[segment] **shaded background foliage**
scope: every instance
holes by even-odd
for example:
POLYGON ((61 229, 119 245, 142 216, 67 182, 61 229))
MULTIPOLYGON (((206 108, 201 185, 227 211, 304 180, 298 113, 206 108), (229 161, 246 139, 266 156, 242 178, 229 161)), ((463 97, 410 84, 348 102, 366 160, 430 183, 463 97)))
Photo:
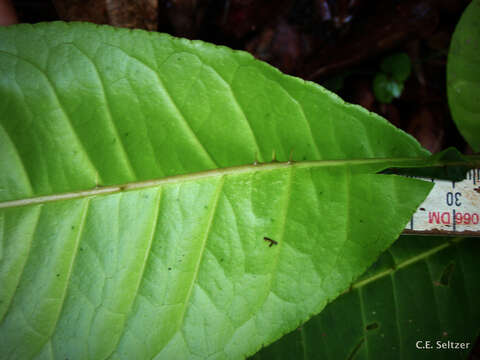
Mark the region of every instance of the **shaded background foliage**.
MULTIPOLYGON (((473 152, 458 132, 451 118, 446 97, 446 60, 451 37, 462 12, 471 1, 465 0, 390 0, 374 2, 362 0, 140 0, 135 2, 124 0, 14 0, 13 4, 20 22, 32 23, 53 20, 84 21, 130 28, 140 28, 168 33, 175 36, 198 39, 247 51, 285 72, 323 85, 333 90, 346 101, 358 104, 385 117, 392 123, 413 135, 428 149, 434 153, 451 145, 468 154, 473 152), (399 52, 408 54, 411 62, 411 73, 405 82, 401 95, 390 103, 382 103, 374 96, 373 81, 386 57, 399 52)), ((476 350, 470 356, 474 359, 480 358, 480 347, 477 340, 476 350)))

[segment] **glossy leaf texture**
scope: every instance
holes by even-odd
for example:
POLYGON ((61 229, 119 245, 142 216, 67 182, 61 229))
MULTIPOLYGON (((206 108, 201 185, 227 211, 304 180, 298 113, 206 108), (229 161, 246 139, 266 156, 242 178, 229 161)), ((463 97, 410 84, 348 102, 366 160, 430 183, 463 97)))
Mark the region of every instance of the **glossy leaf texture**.
POLYGON ((447 69, 447 85, 449 106, 453 118, 460 132, 470 145, 476 152, 480 151, 480 47, 480 0, 473 0, 466 9, 459 22, 453 35, 448 56, 447 69))
POLYGON ((474 346, 476 336, 480 334, 480 310, 476 303, 480 293, 480 284, 478 280, 478 259, 480 255, 480 244, 477 239, 455 239, 403 236, 389 248, 367 272, 353 285, 352 290, 342 295, 326 307, 324 311, 275 343, 257 353, 252 359, 375 359, 379 358, 396 359, 466 359, 474 346), (447 346, 449 342, 469 343, 468 349, 441 348, 437 346, 447 346), (431 350, 425 341, 430 341, 431 350))
POLYGON ((423 159, 429 155, 413 138, 360 107, 349 105, 319 86, 285 75, 245 53, 200 42, 176 39, 166 35, 76 23, 53 23, 0 28, 0 244, 0 352, 2 358, 136 359, 242 359, 282 336, 315 314, 353 282, 392 243, 431 188, 431 183, 377 172, 413 159, 423 159), (273 152, 278 160, 292 158, 298 162, 271 162, 273 152))

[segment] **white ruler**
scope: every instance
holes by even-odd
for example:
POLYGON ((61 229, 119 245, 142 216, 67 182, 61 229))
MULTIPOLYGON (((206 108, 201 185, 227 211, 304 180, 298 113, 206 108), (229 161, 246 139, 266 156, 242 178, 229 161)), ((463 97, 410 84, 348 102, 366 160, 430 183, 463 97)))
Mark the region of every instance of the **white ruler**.
POLYGON ((480 236, 480 169, 473 169, 468 172, 465 180, 457 182, 429 179, 434 183, 434 187, 427 198, 419 207, 405 228, 404 234, 418 234, 480 236))

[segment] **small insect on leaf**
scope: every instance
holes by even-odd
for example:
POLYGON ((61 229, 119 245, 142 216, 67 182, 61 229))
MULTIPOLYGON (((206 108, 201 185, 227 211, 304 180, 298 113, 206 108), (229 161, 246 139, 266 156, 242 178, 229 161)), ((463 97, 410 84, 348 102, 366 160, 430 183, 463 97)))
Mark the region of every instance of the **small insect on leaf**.
POLYGON ((264 237, 264 241, 266 241, 270 243, 269 246, 270 247, 272 247, 272 245, 277 245, 278 243, 278 242, 270 238, 266 237, 264 237))

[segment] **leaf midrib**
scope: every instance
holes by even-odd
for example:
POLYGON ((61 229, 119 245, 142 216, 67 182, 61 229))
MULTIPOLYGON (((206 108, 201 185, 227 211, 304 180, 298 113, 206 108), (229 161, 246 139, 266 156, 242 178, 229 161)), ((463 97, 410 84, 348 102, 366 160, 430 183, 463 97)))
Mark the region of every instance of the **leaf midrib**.
POLYGON ((64 200, 75 199, 100 195, 104 195, 113 194, 125 191, 139 190, 168 184, 192 181, 213 177, 263 171, 270 171, 288 168, 306 168, 329 167, 353 165, 379 165, 384 164, 383 168, 400 166, 411 167, 426 166, 429 158, 370 158, 368 159, 334 160, 328 160, 293 162, 279 162, 275 161, 267 163, 260 163, 229 167, 208 170, 192 173, 170 176, 162 178, 107 186, 98 186, 89 190, 82 190, 13 200, 9 200, 0 202, 0 208, 7 208, 25 206, 64 200))
POLYGON ((398 263, 394 266, 378 272, 368 277, 358 281, 354 283, 351 287, 347 292, 351 291, 355 289, 360 289, 370 283, 378 280, 384 277, 392 274, 405 267, 409 266, 425 259, 445 249, 455 245, 463 241, 465 238, 455 238, 437 246, 424 251, 406 259, 398 263))

